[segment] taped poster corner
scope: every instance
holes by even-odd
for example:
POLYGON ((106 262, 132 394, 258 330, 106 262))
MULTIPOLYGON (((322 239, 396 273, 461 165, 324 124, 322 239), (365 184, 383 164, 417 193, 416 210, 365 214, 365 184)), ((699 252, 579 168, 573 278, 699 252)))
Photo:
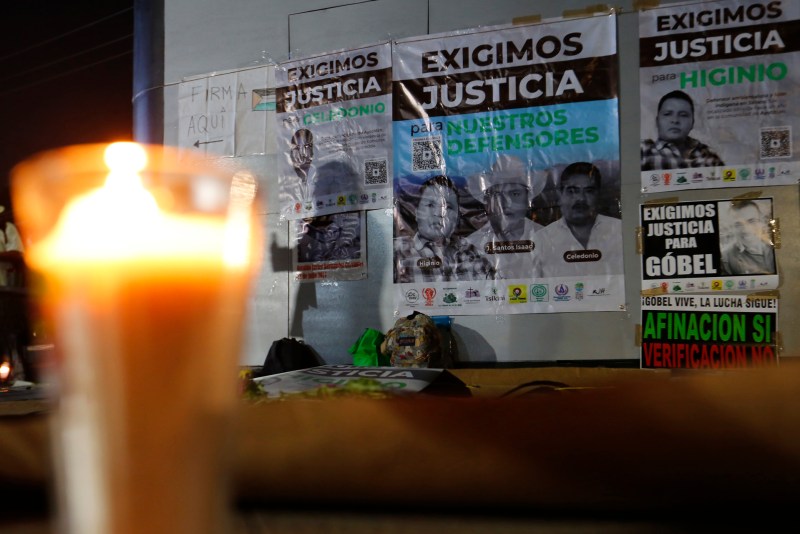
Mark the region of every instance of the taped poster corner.
POLYGON ((643 204, 648 206, 657 205, 665 205, 676 204, 680 202, 679 197, 664 197, 666 198, 654 199, 646 200, 643 204))
POLYGON ((660 0, 634 0, 632 6, 634 11, 639 11, 643 10, 656 8, 660 6, 660 0))
POLYGON ((642 328, 641 324, 638 324, 638 323, 634 325, 635 335, 635 341, 634 339, 635 346, 641 348, 642 344, 642 328))
POLYGON ((644 229, 642 226, 638 226, 635 228, 636 242, 636 248, 635 252, 637 255, 641 255, 643 251, 643 235, 644 229))
POLYGON ((542 18, 541 14, 534 14, 518 17, 512 18, 512 25, 522 25, 533 24, 541 22, 542 18))
POLYGON ((658 287, 642 289, 640 292, 640 296, 655 296, 665 294, 667 293, 667 289, 662 286, 658 286, 658 287))
POLYGON ((746 201, 760 198, 762 194, 762 191, 752 191, 740 194, 731 198, 731 202, 746 201))
POLYGON ((590 5, 583 8, 571 9, 564 10, 561 15, 565 18, 574 18, 590 16, 598 14, 613 14, 616 10, 606 4, 593 4, 595 5, 590 5))
POLYGON ((782 241, 781 242, 780 219, 778 218, 773 218, 768 221, 768 225, 772 236, 772 240, 773 248, 780 249, 782 241))
POLYGON ((748 301, 759 300, 780 299, 780 294, 779 290, 770 290, 766 291, 761 291, 753 293, 748 294, 746 298, 748 301))

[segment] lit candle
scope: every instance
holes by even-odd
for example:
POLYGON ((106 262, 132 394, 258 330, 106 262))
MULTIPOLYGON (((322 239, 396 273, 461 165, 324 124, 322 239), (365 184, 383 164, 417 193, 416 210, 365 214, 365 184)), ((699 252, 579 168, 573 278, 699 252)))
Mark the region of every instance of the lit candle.
MULTIPOLYGON (((28 248, 26 259, 30 267, 42 273, 47 285, 43 300, 55 328, 60 370, 60 441, 64 470, 62 486, 68 532, 87 534, 125 533, 222 532, 226 514, 224 457, 227 421, 236 402, 236 374, 247 295, 258 255, 254 251, 260 235, 254 224, 255 181, 248 173, 223 181, 202 173, 159 181, 153 176, 166 171, 148 162, 148 152, 135 143, 111 144, 104 153, 108 172, 102 185, 82 189, 65 203, 55 224, 28 248), (220 211, 219 195, 226 199, 220 211)), ((21 173, 16 187, 26 188, 21 173)))
POLYGON ((96 268, 106 271, 109 264, 116 264, 123 268, 131 268, 130 261, 185 266, 185 262, 216 263, 223 259, 227 268, 248 268, 250 252, 250 207, 255 195, 255 182, 241 173, 233 184, 237 197, 230 207, 230 217, 222 224, 219 217, 192 214, 174 215, 161 211, 152 193, 143 187, 140 172, 146 167, 147 157, 142 147, 132 143, 117 143, 109 146, 105 157, 109 170, 105 185, 74 198, 64 209, 53 232, 31 250, 27 260, 34 268, 62 272, 65 268, 82 270, 96 268))

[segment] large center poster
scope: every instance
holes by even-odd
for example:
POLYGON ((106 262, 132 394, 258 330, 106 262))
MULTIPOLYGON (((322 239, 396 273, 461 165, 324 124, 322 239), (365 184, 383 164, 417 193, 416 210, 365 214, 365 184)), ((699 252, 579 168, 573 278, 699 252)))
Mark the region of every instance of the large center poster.
POLYGON ((640 11, 641 183, 643 192, 677 191, 687 189, 797 184, 800 174, 800 148, 793 135, 800 124, 800 5, 797 0, 722 0, 666 6, 640 11))
POLYGON ((402 313, 417 309, 429 314, 475 315, 624 309, 624 293, 620 188, 616 31, 616 18, 612 15, 526 25, 496 27, 398 40, 393 49, 394 234, 394 276, 397 310, 402 313))
POLYGON ((276 69, 276 94, 278 161, 281 215, 291 220, 336 213, 389 207, 391 203, 391 43, 385 43, 341 51, 280 63, 276 69))

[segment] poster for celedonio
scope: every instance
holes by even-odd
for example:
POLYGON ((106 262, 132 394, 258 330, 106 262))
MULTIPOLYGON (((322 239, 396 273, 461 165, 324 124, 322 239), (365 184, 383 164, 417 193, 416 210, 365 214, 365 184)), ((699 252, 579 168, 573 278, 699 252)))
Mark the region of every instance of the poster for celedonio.
POLYGON ((726 369, 773 366, 778 364, 778 344, 776 339, 778 315, 778 299, 774 297, 754 297, 720 294, 716 295, 663 295, 642 297, 642 323, 641 367, 656 369, 726 369))
POLYGON ((671 5, 640 12, 641 186, 643 193, 692 189, 796 184, 800 175, 800 146, 795 138, 800 127, 800 3, 795 0, 722 0, 671 5))
POLYGON ((280 63, 276 68, 276 105, 280 212, 286 219, 297 219, 329 214, 390 207, 391 203, 391 43, 385 42, 373 45, 339 51, 280 63))

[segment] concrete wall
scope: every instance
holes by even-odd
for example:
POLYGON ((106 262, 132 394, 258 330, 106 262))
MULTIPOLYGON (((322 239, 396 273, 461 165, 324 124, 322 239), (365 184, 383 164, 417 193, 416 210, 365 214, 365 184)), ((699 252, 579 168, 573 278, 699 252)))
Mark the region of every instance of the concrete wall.
MULTIPOLYGON (((224 2, 209 0, 163 0, 164 39, 163 84, 153 84, 135 104, 141 105, 158 92, 163 98, 164 143, 177 143, 177 86, 182 80, 219 71, 237 70, 310 54, 402 37, 511 22, 512 18, 536 15, 546 18, 561 16, 565 9, 574 10, 597 4, 589 0, 523 2, 516 0, 378 0, 348 3, 332 0, 239 0, 224 2)), ((626 309, 610 312, 454 317, 453 329, 460 360, 475 363, 520 362, 624 360, 623 364, 638 365, 639 350, 635 342, 635 327, 640 319, 640 261, 634 250, 639 204, 660 197, 640 193, 638 148, 639 144, 638 34, 637 15, 630 0, 617 2, 621 72, 620 100, 623 240, 626 278, 626 309)), ((266 261, 252 303, 246 350, 242 357, 244 364, 261 364, 272 341, 287 336, 301 338, 318 350, 328 363, 350 363, 348 349, 367 326, 386 332, 394 323, 392 293, 392 215, 389 209, 368 212, 368 277, 365 281, 299 285, 290 280, 291 257, 287 223, 277 216, 276 193, 270 196, 263 218, 268 237, 266 261)), ((790 327, 797 322, 798 284, 791 284, 791 274, 797 270, 798 186, 767 187, 762 196, 774 196, 774 209, 783 230, 783 245, 777 256, 782 276, 780 321, 785 355, 800 355, 800 334, 790 327)), ((244 165, 259 173, 263 184, 269 184, 275 155, 234 158, 230 165, 244 165)), ((725 199, 751 191, 743 187, 732 190, 701 190, 682 193, 680 200, 725 199)))

